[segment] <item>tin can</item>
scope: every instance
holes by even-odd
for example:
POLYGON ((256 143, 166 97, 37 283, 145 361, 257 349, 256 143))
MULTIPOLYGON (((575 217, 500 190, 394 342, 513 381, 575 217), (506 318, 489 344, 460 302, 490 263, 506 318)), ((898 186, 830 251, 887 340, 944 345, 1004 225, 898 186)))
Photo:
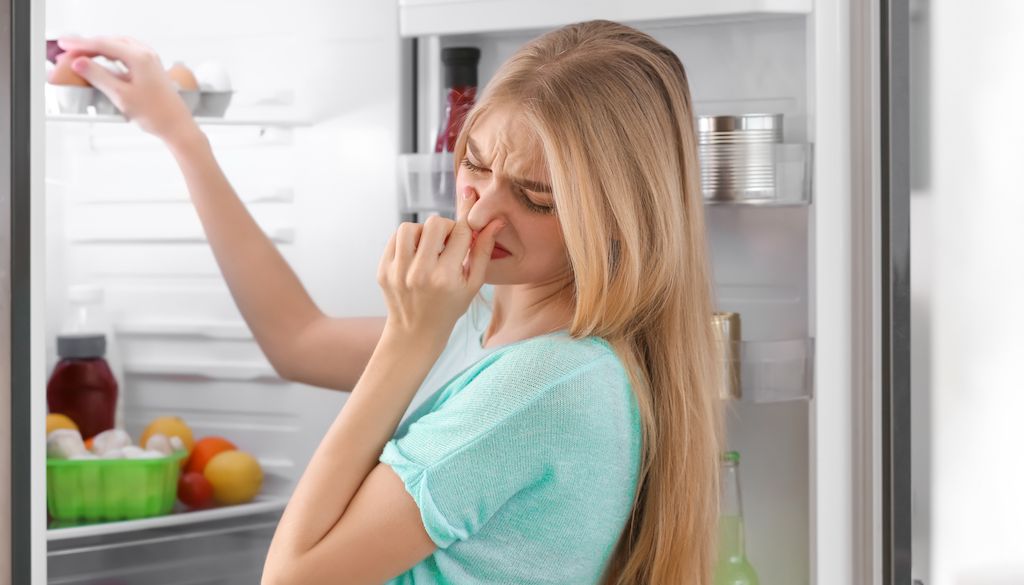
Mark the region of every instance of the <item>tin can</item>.
POLYGON ((739 314, 730 312, 714 312, 712 318, 713 328, 716 340, 719 346, 722 367, 720 391, 719 396, 723 399, 740 399, 742 395, 741 373, 741 326, 739 314))

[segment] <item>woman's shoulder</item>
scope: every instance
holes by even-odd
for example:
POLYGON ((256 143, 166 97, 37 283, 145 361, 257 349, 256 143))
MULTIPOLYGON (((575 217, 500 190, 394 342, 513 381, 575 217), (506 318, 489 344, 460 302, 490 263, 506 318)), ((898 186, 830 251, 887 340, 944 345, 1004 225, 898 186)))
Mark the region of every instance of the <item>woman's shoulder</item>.
POLYGON ((611 345, 604 339, 597 337, 574 338, 563 331, 534 337, 511 344, 498 350, 482 363, 470 382, 515 392, 521 398, 542 393, 570 389, 582 385, 592 388, 596 386, 628 388, 629 383, 625 368, 611 345))

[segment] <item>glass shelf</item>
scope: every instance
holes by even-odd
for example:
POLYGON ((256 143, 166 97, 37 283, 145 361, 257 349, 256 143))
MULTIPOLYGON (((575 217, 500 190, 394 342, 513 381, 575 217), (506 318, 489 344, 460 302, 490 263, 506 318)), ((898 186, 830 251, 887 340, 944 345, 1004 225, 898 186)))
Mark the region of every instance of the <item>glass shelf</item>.
POLYGON ((120 534, 154 529, 178 527, 194 527, 200 524, 236 518, 249 518, 262 514, 282 511, 287 503, 287 498, 282 496, 260 496, 248 503, 205 510, 186 511, 176 502, 175 512, 166 515, 134 520, 62 526, 53 525, 47 529, 47 541, 54 541, 120 534))
MULTIPOLYGON (((761 168, 743 168, 729 162, 728 156, 717 161, 714 171, 709 170, 707 164, 702 167, 702 185, 705 205, 717 207, 789 207, 809 205, 811 200, 811 177, 812 145, 805 143, 782 143, 764 146, 768 152, 759 153, 769 164, 761 164, 761 168)), ((412 153, 399 155, 398 168, 401 197, 401 212, 408 214, 438 213, 452 215, 455 210, 455 176, 453 153, 412 153)))
MULTIPOLYGON (((243 118, 196 117, 192 119, 202 126, 251 126, 274 127, 295 127, 312 126, 312 121, 305 119, 273 118, 243 118)), ((89 123, 112 124, 125 124, 129 122, 124 116, 117 114, 46 114, 46 122, 65 123, 89 123)))

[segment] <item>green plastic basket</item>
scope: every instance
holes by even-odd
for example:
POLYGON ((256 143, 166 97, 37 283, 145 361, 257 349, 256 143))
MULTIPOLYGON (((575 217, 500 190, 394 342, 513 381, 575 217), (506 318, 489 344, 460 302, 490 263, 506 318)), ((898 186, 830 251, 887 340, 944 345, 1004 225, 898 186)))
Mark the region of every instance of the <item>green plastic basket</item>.
POLYGON ((181 461, 188 454, 181 452, 166 457, 149 459, 101 459, 79 460, 47 459, 47 498, 49 513, 56 520, 68 522, 91 522, 135 519, 163 515, 171 511, 175 502, 181 461))

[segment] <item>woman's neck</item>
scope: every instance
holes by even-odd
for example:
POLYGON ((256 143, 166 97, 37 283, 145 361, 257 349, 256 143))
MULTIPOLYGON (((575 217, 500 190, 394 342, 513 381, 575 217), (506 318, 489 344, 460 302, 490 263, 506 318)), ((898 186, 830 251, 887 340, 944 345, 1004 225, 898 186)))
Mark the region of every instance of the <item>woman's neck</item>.
POLYGON ((491 320, 484 336, 483 347, 489 347, 506 344, 567 328, 572 318, 572 288, 563 282, 538 285, 530 284, 508 285, 494 285, 491 320))

